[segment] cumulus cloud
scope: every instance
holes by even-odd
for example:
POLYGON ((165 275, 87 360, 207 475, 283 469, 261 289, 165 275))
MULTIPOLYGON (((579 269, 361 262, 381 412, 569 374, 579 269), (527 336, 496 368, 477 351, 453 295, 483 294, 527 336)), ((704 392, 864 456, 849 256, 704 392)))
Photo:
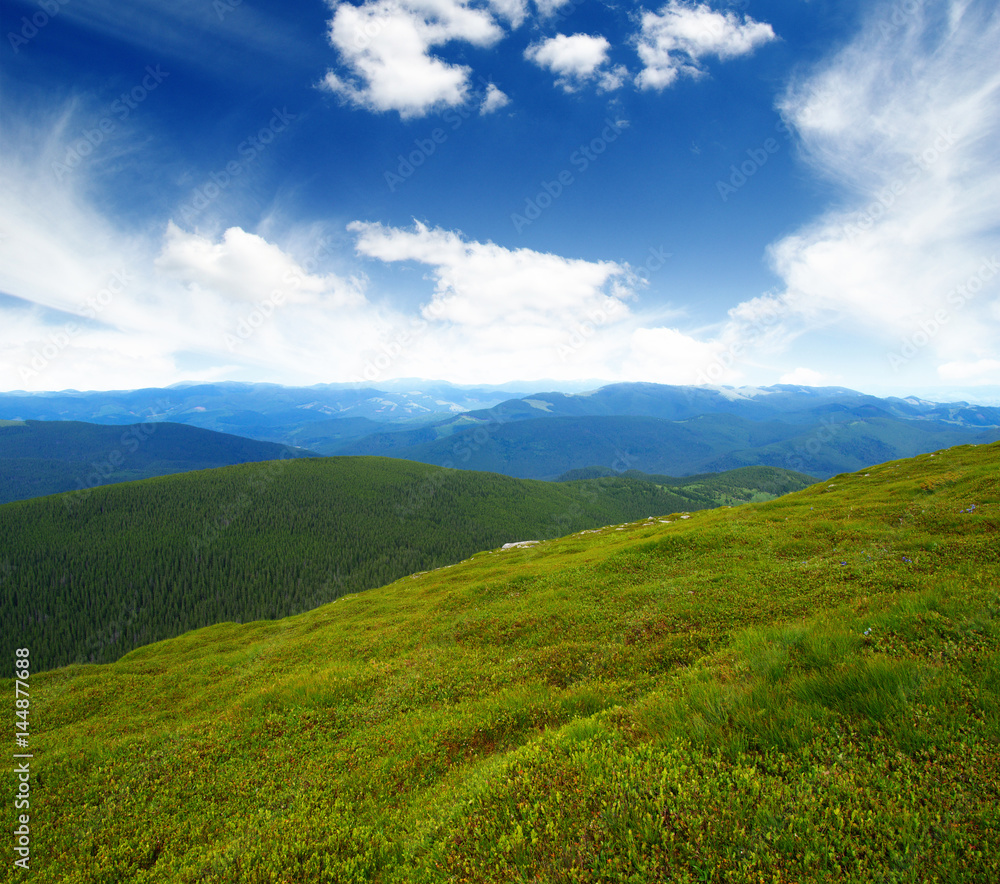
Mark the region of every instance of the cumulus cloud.
POLYGON ((489 5, 499 16, 507 21, 515 28, 520 26, 524 21, 527 14, 527 4, 526 0, 489 0, 489 5))
MULTIPOLYGON (((366 0, 362 3, 329 1, 333 11, 327 36, 338 57, 338 64, 326 72, 321 85, 351 105, 377 112, 396 111, 404 118, 421 117, 442 108, 464 105, 471 98, 471 67, 441 58, 440 48, 451 42, 489 48, 526 21, 530 12, 527 0, 366 0)), ((709 57, 725 59, 748 53, 776 37, 770 25, 730 12, 716 12, 704 3, 671 0, 657 12, 643 12, 640 31, 633 41, 643 66, 634 82, 643 89, 664 89, 681 75, 698 76, 705 72, 702 60, 709 57)), ((633 76, 625 65, 610 62, 611 43, 603 35, 559 34, 532 43, 523 54, 527 60, 553 73, 558 87, 570 93, 592 85, 602 92, 618 90, 633 76)), ((534 4, 537 19, 550 22, 573 0, 538 0, 534 4)), ((485 114, 499 106, 504 93, 491 93, 480 110, 485 114)))
POLYGON ((527 365, 537 375, 558 379, 580 377, 582 372, 602 377, 670 383, 738 382, 743 376, 726 358, 730 341, 724 336, 694 334, 660 323, 682 311, 661 309, 658 316, 639 313, 632 307, 644 282, 628 265, 610 261, 586 261, 524 248, 510 249, 493 243, 469 241, 458 232, 432 228, 417 222, 407 230, 364 221, 351 224, 358 254, 387 263, 414 262, 429 268, 428 280, 434 288, 420 310, 427 331, 407 348, 407 368, 416 376, 428 376, 436 371, 471 382, 523 376, 527 365), (723 370, 709 372, 714 365, 723 370))
POLYGON ((644 12, 641 19, 641 28, 636 47, 644 67, 635 80, 641 88, 661 90, 670 86, 682 75, 697 77, 706 73, 701 59, 715 57, 723 60, 752 53, 755 49, 775 39, 775 34, 770 24, 758 22, 748 16, 740 17, 736 13, 715 11, 706 4, 671 0, 657 12, 644 12))
POLYGON ((433 327, 425 342, 428 347, 411 349, 414 370, 450 369, 454 376, 472 380, 523 375, 526 366, 549 377, 568 373, 564 349, 578 326, 587 321, 609 329, 631 317, 627 303, 639 282, 628 266, 609 261, 587 261, 523 248, 511 249, 488 242, 467 241, 458 233, 415 223, 411 230, 387 227, 377 223, 355 222, 348 227, 356 236, 358 254, 384 262, 416 262, 429 267, 435 290, 422 308, 422 318, 433 327))
POLYGON ((487 87, 483 100, 480 107, 480 115, 487 115, 508 105, 511 102, 508 96, 494 84, 490 83, 487 87))
POLYGON ((1000 175, 995 146, 1000 135, 1000 72, 995 63, 995 47, 1000 44, 1000 14, 993 3, 955 0, 901 15, 886 3, 877 8, 857 38, 787 92, 779 108, 800 139, 803 156, 817 173, 843 188, 844 202, 770 248, 771 262, 788 287, 782 298, 787 320, 812 324, 830 321, 885 343, 886 368, 901 380, 927 368, 934 359, 942 360, 941 377, 954 378, 971 366, 996 380, 998 318, 992 309, 1000 275, 998 231, 1000 227, 1000 175))
MULTIPOLYGON (((505 33, 488 8, 474 7, 466 0, 370 0, 358 6, 345 2, 335 4, 328 35, 341 60, 340 70, 329 70, 323 81, 324 86, 354 105, 376 111, 396 111, 404 118, 424 115, 437 108, 461 105, 468 98, 470 67, 447 62, 431 53, 434 48, 456 41, 482 46, 494 45, 505 33)), ((495 2, 490 5, 497 13, 513 23, 519 23, 524 13, 523 3, 495 2)))
POLYGON ((436 285, 432 300, 423 310, 425 317, 471 328, 487 329, 497 325, 550 326, 554 321, 561 325, 565 314, 594 308, 605 304, 610 297, 625 314, 623 300, 631 297, 637 280, 626 266, 610 261, 585 261, 524 248, 510 249, 495 244, 466 241, 458 232, 430 228, 417 221, 409 231, 376 223, 354 222, 347 228, 355 234, 359 254, 386 262, 415 261, 429 266, 436 285))
POLYGON ((314 303, 322 299, 329 307, 358 307, 366 301, 361 284, 357 279, 343 280, 334 274, 320 275, 307 272, 289 255, 276 245, 237 227, 227 229, 219 243, 198 234, 183 231, 171 222, 168 226, 162 251, 153 263, 155 267, 195 292, 209 291, 233 301, 254 302, 268 298, 275 292, 282 293, 282 300, 291 303, 314 303))
POLYGON ((524 53, 526 59, 556 75, 556 82, 564 91, 572 92, 597 79, 601 88, 608 90, 620 87, 626 73, 620 66, 609 70, 607 66, 610 43, 605 37, 582 34, 567 35, 559 34, 553 37, 531 45, 524 53))

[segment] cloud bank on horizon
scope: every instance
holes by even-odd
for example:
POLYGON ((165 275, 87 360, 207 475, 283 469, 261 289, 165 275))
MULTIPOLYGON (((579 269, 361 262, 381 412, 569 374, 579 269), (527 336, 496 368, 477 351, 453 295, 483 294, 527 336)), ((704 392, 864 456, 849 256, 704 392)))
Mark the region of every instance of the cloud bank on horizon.
MULTIPOLYGON (((28 99, 7 109, 0 168, 0 389, 108 389, 221 379, 306 383, 432 376, 460 382, 594 378, 672 383, 834 384, 902 393, 939 389, 972 398, 1000 382, 1000 63, 1000 11, 986 0, 861 4, 844 34, 805 8, 790 18, 774 5, 670 1, 629 15, 609 5, 557 0, 372 0, 328 3, 301 32, 276 32, 304 48, 294 66, 256 48, 262 83, 272 71, 276 86, 246 85, 219 51, 218 71, 179 34, 163 62, 154 59, 141 24, 111 25, 104 0, 82 0, 40 28, 8 34, 6 92, 21 85, 28 99), (72 68, 96 64, 89 50, 60 66, 53 59, 89 33, 118 51, 82 88, 72 84, 72 68), (283 93, 301 102, 289 112, 283 93)), ((229 3, 218 14, 219 45, 264 46, 269 11, 229 3)), ((183 3, 169 14, 189 25, 205 10, 183 3)))

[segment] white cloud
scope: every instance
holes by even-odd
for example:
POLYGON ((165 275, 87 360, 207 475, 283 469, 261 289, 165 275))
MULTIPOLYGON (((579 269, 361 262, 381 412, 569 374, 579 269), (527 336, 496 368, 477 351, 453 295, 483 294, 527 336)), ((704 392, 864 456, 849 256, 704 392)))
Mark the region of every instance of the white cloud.
MULTIPOLYGON (((79 130, 64 124, 45 137, 6 136, 0 154, 0 290, 21 300, 0 299, 0 386, 40 389, 156 385, 186 378, 252 376, 293 383, 351 378, 404 329, 410 338, 385 374, 481 381, 580 375, 673 382, 768 380, 813 384, 840 374, 846 352, 867 354, 845 382, 929 386, 936 382, 987 384, 1000 380, 1000 168, 995 161, 1000 125, 1000 75, 993 50, 1000 44, 1000 16, 991 3, 955 1, 899 19, 884 5, 857 37, 789 89, 779 105, 811 169, 841 190, 836 206, 773 245, 768 256, 785 284, 776 292, 737 303, 715 327, 695 329, 638 313, 631 301, 638 285, 626 264, 583 260, 464 239, 460 233, 417 225, 408 230, 361 222, 351 225, 359 256, 387 263, 416 262, 429 274, 421 312, 394 305, 392 291, 372 301, 362 279, 339 276, 304 262, 309 246, 282 230, 232 228, 213 236, 181 230, 163 218, 152 231, 125 230, 104 217, 88 194, 100 192, 84 166, 57 182, 49 163, 66 152, 58 132, 79 130), (234 350, 226 346, 226 336, 292 277, 285 299, 234 350), (85 304, 122 272, 129 280, 92 319, 83 319, 85 304), (36 352, 57 350, 43 370, 21 381, 36 352), (53 340, 71 320, 79 329, 66 347, 53 340), (884 356, 905 351, 904 367, 894 374, 884 356), (185 354, 195 354, 202 370, 183 369, 185 354)), ((395 11, 384 26, 393 34, 415 36, 415 67, 436 62, 429 51, 455 33, 486 40, 517 12, 517 4, 472 9, 456 0, 386 3, 352 7, 362 18, 377 8, 395 11), (456 24, 447 16, 461 8, 473 16, 456 24)), ((575 56, 552 41, 550 61, 557 76, 615 78, 604 38, 587 37, 575 56)), ((693 52, 673 51, 686 65, 739 48, 688 38, 693 52)), ((416 86, 412 97, 380 92, 384 106, 413 114, 428 107, 416 86)), ((486 114, 507 102, 499 88, 487 86, 480 110, 486 114)), ((434 101, 469 96, 463 68, 454 93, 440 92, 434 101)), ((359 100, 369 102, 372 83, 354 73, 359 100)), ((696 11, 702 7, 669 3, 656 16, 660 26, 670 10, 696 11)))
POLYGON ((561 8, 574 2, 574 0, 535 0, 535 5, 540 15, 544 18, 548 18, 554 16, 561 8))
POLYGON ((141 246, 137 237, 126 235, 86 208, 84 194, 88 185, 85 167, 63 176, 54 170, 66 159, 68 142, 78 130, 73 104, 52 117, 43 131, 7 120, 0 145, 0 244, 0 289, 45 307, 74 313, 86 297, 101 287, 113 272, 132 263, 141 246))
MULTIPOLYGON (((995 161, 995 145, 1000 134, 1000 78, 991 49, 1000 42, 1000 16, 987 4, 954 1, 938 17, 918 12, 902 20, 883 5, 858 37, 790 90, 780 104, 783 115, 801 141, 802 155, 817 173, 841 186, 845 196, 838 206, 770 247, 769 258, 786 285, 783 291, 751 298, 734 306, 718 328, 689 333, 676 329, 644 328, 634 331, 628 375, 656 376, 674 383, 694 372, 700 381, 739 383, 744 371, 777 372, 793 358, 827 361, 839 378, 845 353, 866 353, 864 364, 854 364, 854 385, 931 385, 942 380, 980 385, 1000 383, 1000 170, 995 161), (858 347, 865 339, 876 346, 858 347)), ((814 385, 828 381, 831 369, 797 368, 779 375, 781 382, 814 385)))
POLYGON ((778 383, 791 385, 814 386, 822 386, 827 383, 825 375, 823 373, 804 367, 799 366, 792 371, 784 374, 779 378, 778 383))
POLYGON ((440 374, 470 382, 523 376, 529 365, 532 375, 558 379, 591 376, 672 383, 704 383, 709 367, 721 364, 722 370, 711 379, 738 383, 743 374, 725 361, 729 342, 724 336, 705 337, 657 324, 675 311, 660 310, 658 318, 637 314, 629 307, 642 283, 627 265, 609 261, 586 261, 522 248, 516 249, 464 239, 460 233, 432 228, 417 222, 408 230, 373 223, 355 222, 348 227, 357 237, 357 253, 386 263, 415 262, 428 267, 433 290, 420 311, 428 330, 407 348, 405 370, 415 377, 440 374))
POLYGON ((637 328, 632 334, 623 374, 630 379, 669 384, 699 384, 709 382, 736 383, 742 379, 742 374, 726 363, 726 345, 718 339, 702 340, 673 327, 637 328), (712 367, 718 367, 718 371, 711 371, 712 367))
POLYGON ((599 91, 604 92, 614 91, 622 87, 629 76, 629 70, 623 65, 616 65, 609 68, 603 69, 598 72, 598 87, 599 91))
MULTIPOLYGON (((414 261, 429 267, 435 290, 422 309, 422 319, 431 325, 427 335, 407 353, 411 372, 432 376, 434 371, 469 381, 522 376, 527 367, 542 377, 571 376, 573 369, 564 356, 573 334, 581 323, 594 322, 606 336, 617 339, 615 327, 631 317, 626 303, 638 282, 627 266, 608 261, 587 261, 524 249, 508 249, 490 242, 466 241, 459 233, 430 228, 418 222, 408 231, 372 223, 355 222, 348 227, 357 236, 357 251, 362 255, 388 263, 414 261)), ((598 371, 592 359, 601 348, 588 350, 588 365, 598 371)))
POLYGON ((810 326, 835 321, 840 331, 884 343, 885 368, 903 372, 895 380, 930 376, 935 362, 943 359, 942 377, 955 377, 969 365, 989 367, 1000 354, 998 318, 991 309, 999 283, 1000 169, 996 162, 996 145, 1000 132, 1000 72, 995 63, 995 47, 1000 44, 1000 19, 994 5, 962 1, 891 19, 889 6, 880 6, 859 36, 810 76, 790 89, 781 104, 782 113, 801 139, 802 155, 820 175, 838 184, 846 195, 841 205, 771 247, 771 261, 788 286, 782 298, 785 320, 810 326))
MULTIPOLYGON (((462 105, 468 96, 470 70, 467 66, 448 63, 430 52, 434 48, 455 41, 466 42, 478 46, 491 46, 505 33, 488 9, 472 7, 469 0, 370 0, 359 6, 345 2, 336 4, 329 26, 329 40, 338 52, 344 72, 329 70, 323 82, 326 87, 354 105, 376 111, 396 111, 405 118, 425 115, 436 108, 462 105)), ((491 3, 508 20, 519 22, 523 14, 523 4, 507 2, 491 3)))
POLYGON ((964 362, 958 361, 945 363, 939 366, 938 373, 942 379, 950 381, 963 381, 978 384, 1000 384, 1000 359, 983 358, 972 362, 964 362))
POLYGON ((524 54, 526 59, 556 75, 556 82, 564 91, 571 92, 600 77, 600 85, 605 89, 618 88, 625 78, 619 67, 610 72, 604 67, 607 63, 610 44, 606 37, 583 34, 559 35, 529 46, 524 54))
POLYGON ((347 228, 357 236, 358 253, 386 262, 414 261, 430 266, 436 285, 432 301, 423 310, 425 317, 466 327, 485 329, 501 324, 508 330, 511 325, 548 327, 555 322, 561 329, 567 314, 599 307, 612 297, 625 314, 621 300, 631 297, 635 281, 627 267, 610 261, 591 262, 523 248, 509 249, 495 244, 465 241, 459 233, 429 228, 418 221, 410 231, 374 223, 354 222, 347 228))
POLYGON ((526 0, 489 0, 490 7, 494 9, 499 16, 507 20, 515 28, 520 26, 524 21, 527 14, 527 4, 526 0))
POLYGON ((602 36, 593 36, 585 34, 558 35, 531 46, 526 50, 525 55, 528 59, 560 76, 568 76, 584 78, 592 75, 597 67, 606 61, 610 43, 602 36))
MULTIPOLYGON (((360 255, 386 262, 418 262, 426 266, 431 282, 423 293, 423 308, 404 306, 392 291, 371 300, 363 274, 347 277, 319 269, 330 265, 329 249, 318 249, 318 231, 281 230, 269 222, 267 235, 233 226, 215 236, 186 230, 166 220, 141 232, 128 232, 108 220, 89 195, 93 184, 82 169, 78 178, 58 184, 46 165, 61 147, 46 148, 46 132, 0 153, 0 183, 6 198, 0 206, 0 290, 14 297, 0 299, 0 388, 44 390, 72 388, 108 389, 166 385, 180 380, 265 379, 281 383, 313 383, 341 379, 445 375, 456 380, 495 381, 528 375, 572 378, 585 368, 612 378, 623 361, 633 320, 627 304, 639 282, 626 265, 608 261, 589 261, 465 240, 459 233, 418 226, 408 230, 358 223, 351 226, 360 255), (585 349, 574 349, 573 336, 588 323, 585 349)), ((334 253, 333 259, 343 264, 351 256, 334 253)))
MULTIPOLYGON (((327 72, 321 84, 350 104, 376 112, 396 111, 404 118, 424 116, 438 109, 463 105, 470 99, 471 67, 442 59, 439 48, 457 41, 488 48, 525 22, 529 13, 526 0, 370 0, 361 3, 329 1, 333 11, 327 35, 338 56, 338 65, 327 72)), ((644 11, 635 44, 644 68, 634 80, 641 88, 664 89, 681 74, 697 76, 705 72, 700 60, 709 57, 724 59, 746 54, 775 37, 771 26, 734 13, 713 11, 705 4, 671 0, 657 13, 644 11)), ((610 63, 611 43, 603 35, 558 34, 529 45, 523 57, 555 75, 557 85, 568 93, 592 85, 603 93, 620 89, 631 76, 627 66, 610 63)), ((540 0, 534 5, 541 20, 554 18, 572 0, 540 0)), ((486 114, 500 105, 483 104, 480 111, 486 114)))
POLYGON ((487 115, 497 110, 506 106, 510 103, 509 97, 501 90, 490 82, 487 87, 486 92, 480 107, 480 115, 487 115))
POLYGON ((713 56, 723 60, 752 53, 756 48, 776 38, 771 25, 729 12, 723 13, 713 10, 706 4, 671 0, 658 12, 643 12, 637 50, 644 67, 635 80, 641 88, 661 90, 672 85, 681 74, 696 77, 705 74, 701 59, 713 56))
POLYGON ((357 370, 360 351, 377 345, 381 331, 399 320, 393 312, 366 302, 364 281, 318 270, 330 253, 319 249, 316 237, 292 229, 284 238, 297 244, 294 254, 273 240, 233 227, 217 238, 186 232, 164 221, 146 230, 126 230, 109 220, 90 198, 94 183, 86 167, 58 181, 50 164, 65 155, 64 133, 78 131, 57 116, 47 126, 4 133, 0 165, 0 291, 13 297, 0 299, 0 389, 102 389, 165 385, 184 379, 267 378, 290 383, 344 377, 357 370))
POLYGON ((280 291, 283 301, 290 303, 314 303, 321 300, 329 307, 358 307, 366 301, 358 280, 342 280, 333 274, 322 276, 307 273, 295 260, 276 245, 237 227, 228 229, 218 243, 197 234, 184 232, 171 222, 168 227, 162 252, 154 262, 155 267, 194 292, 210 291, 231 301, 256 303, 280 291))

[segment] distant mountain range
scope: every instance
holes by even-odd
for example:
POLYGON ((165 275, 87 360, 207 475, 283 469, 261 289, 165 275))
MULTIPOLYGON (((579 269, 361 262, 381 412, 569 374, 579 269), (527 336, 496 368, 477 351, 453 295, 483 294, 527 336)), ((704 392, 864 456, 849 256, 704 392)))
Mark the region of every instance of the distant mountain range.
POLYGON ((677 476, 760 464, 798 470, 819 478, 956 444, 990 442, 1000 439, 1000 409, 959 403, 941 404, 913 398, 882 399, 843 388, 813 388, 782 385, 768 388, 676 387, 648 384, 614 384, 586 394, 538 393, 412 429, 388 428, 343 446, 341 453, 383 454, 442 465, 495 471, 526 478, 554 478, 566 471, 591 466, 620 471, 631 469, 677 476))
POLYGON ((840 387, 815 388, 790 385, 744 388, 621 383, 582 392, 527 392, 509 387, 462 387, 437 381, 406 380, 380 384, 380 388, 338 384, 299 388, 265 384, 194 384, 126 392, 0 393, 0 418, 91 421, 104 424, 169 421, 307 449, 320 454, 384 455, 445 466, 500 472, 514 477, 553 479, 570 470, 592 467, 619 472, 630 470, 677 476, 764 464, 801 471, 818 478, 957 444, 1000 440, 1000 408, 895 397, 881 398, 840 387))
POLYGON ((500 423, 543 418, 633 416, 682 422, 706 414, 726 414, 752 421, 779 420, 791 423, 810 423, 825 416, 850 411, 860 417, 890 417, 895 419, 934 421, 967 428, 1000 427, 1000 408, 959 403, 937 403, 915 398, 881 398, 840 387, 819 388, 785 385, 757 388, 753 387, 671 386, 642 383, 623 383, 605 386, 590 392, 574 394, 559 392, 534 393, 529 396, 510 399, 488 409, 470 411, 441 423, 460 426, 471 421, 500 423))
POLYGON ((166 420, 263 440, 304 447, 303 439, 336 444, 372 432, 384 425, 444 419, 453 414, 490 407, 508 399, 530 393, 515 387, 461 387, 435 381, 392 381, 378 389, 348 384, 331 384, 303 387, 227 382, 208 384, 180 384, 165 388, 150 388, 128 391, 81 392, 69 391, 34 393, 16 392, 0 393, 0 419, 77 420, 120 425, 166 420))
POLYGON ((500 472, 522 478, 555 478, 567 471, 594 465, 617 472, 631 469, 677 476, 763 464, 801 471, 818 478, 958 444, 991 442, 1000 439, 1000 429, 970 429, 935 421, 906 421, 893 418, 864 416, 845 409, 809 422, 755 421, 724 414, 700 415, 681 422, 645 417, 562 417, 481 424, 433 441, 420 441, 430 430, 372 435, 344 447, 343 454, 382 454, 445 466, 500 472))
POLYGON ((83 495, 97 486, 201 469, 245 463, 314 456, 311 452, 276 444, 169 422, 156 422, 119 426, 100 425, 78 421, 31 421, 0 421, 0 503, 68 491, 83 495))

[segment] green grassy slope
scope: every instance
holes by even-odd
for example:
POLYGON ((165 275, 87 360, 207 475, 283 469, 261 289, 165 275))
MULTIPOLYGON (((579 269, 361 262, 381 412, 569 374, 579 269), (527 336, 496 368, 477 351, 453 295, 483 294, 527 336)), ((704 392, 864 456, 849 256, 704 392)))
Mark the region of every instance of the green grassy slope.
POLYGON ((75 421, 40 421, 0 422, 0 503, 74 490, 80 496, 88 495, 92 488, 107 484, 241 463, 288 458, 313 456, 312 452, 271 442, 264 442, 176 423, 162 422, 112 426, 75 421))
POLYGON ((135 647, 224 620, 244 621, 285 616, 328 602, 343 594, 382 585, 414 571, 453 563, 476 551, 512 541, 557 537, 572 531, 679 509, 692 510, 718 505, 720 498, 700 488, 691 493, 628 479, 552 484, 380 458, 310 458, 208 470, 95 489, 87 495, 70 493, 0 506, 0 568, 9 578, 0 582, 0 651, 8 656, 16 641, 31 644, 39 665, 48 668, 72 662, 110 662, 135 647))
MULTIPOLYGON (((40 882, 694 882, 991 882, 1000 879, 1000 570, 996 554, 1000 516, 1000 445, 961 448, 844 475, 768 503, 606 528, 522 550, 483 552, 454 567, 420 574, 280 622, 219 625, 138 650, 112 665, 72 667, 31 677, 34 881, 40 882)), ((11 802, 6 801, 0 826, 13 830, 11 802)))

